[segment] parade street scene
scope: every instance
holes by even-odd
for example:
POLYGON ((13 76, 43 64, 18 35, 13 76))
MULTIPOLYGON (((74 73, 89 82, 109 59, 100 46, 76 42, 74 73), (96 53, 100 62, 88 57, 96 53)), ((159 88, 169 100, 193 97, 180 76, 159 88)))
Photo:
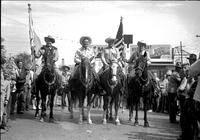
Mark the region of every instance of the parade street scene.
POLYGON ((37 1, 31 0, 17 1, 1 0, 1 78, 0 107, 0 140, 200 140, 200 14, 200 1, 86 1, 37 1))

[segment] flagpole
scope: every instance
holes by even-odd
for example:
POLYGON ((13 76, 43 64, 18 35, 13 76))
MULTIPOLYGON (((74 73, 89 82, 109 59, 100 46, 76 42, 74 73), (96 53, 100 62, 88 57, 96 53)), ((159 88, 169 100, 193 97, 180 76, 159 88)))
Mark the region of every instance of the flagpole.
POLYGON ((31 54, 33 66, 33 68, 34 74, 36 70, 35 65, 35 54, 34 56, 35 52, 35 49, 32 48, 34 48, 33 43, 33 33, 31 29, 32 23, 32 16, 31 12, 32 8, 31 10, 31 4, 28 4, 28 8, 29 18, 29 34, 30 40, 31 54))
POLYGON ((28 4, 28 8, 29 18, 29 36, 30 40, 31 54, 32 60, 33 70, 34 74, 33 72, 33 77, 32 81, 33 79, 34 88, 34 92, 36 92, 36 81, 34 76, 36 72, 36 68, 35 53, 35 48, 33 47, 36 47, 32 45, 34 45, 33 42, 33 36, 34 38, 33 31, 33 24, 31 10, 31 4, 28 4))

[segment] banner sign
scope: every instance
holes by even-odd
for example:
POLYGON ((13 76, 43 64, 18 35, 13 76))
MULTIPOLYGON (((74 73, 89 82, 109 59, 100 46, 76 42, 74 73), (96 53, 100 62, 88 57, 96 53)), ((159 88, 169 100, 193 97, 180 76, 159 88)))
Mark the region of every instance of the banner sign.
MULTIPOLYGON (((172 54, 172 50, 171 45, 166 44, 163 44, 159 45, 147 45, 146 50, 149 52, 151 59, 152 62, 163 61, 168 61, 172 62, 173 61, 172 54)), ((137 50, 137 45, 131 45, 130 48, 131 48, 130 53, 131 54, 137 50)))

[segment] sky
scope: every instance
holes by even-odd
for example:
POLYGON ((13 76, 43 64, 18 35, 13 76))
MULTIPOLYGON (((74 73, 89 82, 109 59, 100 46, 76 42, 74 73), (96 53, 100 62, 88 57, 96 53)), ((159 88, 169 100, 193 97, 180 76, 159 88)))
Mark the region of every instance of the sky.
POLYGON ((79 40, 81 36, 91 36, 93 45, 106 45, 105 40, 107 37, 111 37, 115 38, 119 25, 121 15, 123 18, 123 30, 124 34, 133 34, 133 44, 136 44, 140 39, 150 45, 157 44, 169 44, 173 47, 180 45, 180 41, 182 41, 183 49, 191 53, 199 54, 200 50, 200 37, 196 37, 197 34, 200 35, 200 2, 196 1, 119 1, 1 1, 1 36, 6 40, 2 43, 5 45, 7 51, 7 55, 13 55, 22 52, 26 52, 30 53, 29 32, 28 9, 28 3, 31 4, 34 28, 42 43, 44 44, 44 37, 50 35, 54 37, 56 41, 54 45, 58 48, 59 58, 57 64, 61 64, 61 59, 65 58, 65 64, 73 64, 74 56, 75 52, 80 46, 79 40))

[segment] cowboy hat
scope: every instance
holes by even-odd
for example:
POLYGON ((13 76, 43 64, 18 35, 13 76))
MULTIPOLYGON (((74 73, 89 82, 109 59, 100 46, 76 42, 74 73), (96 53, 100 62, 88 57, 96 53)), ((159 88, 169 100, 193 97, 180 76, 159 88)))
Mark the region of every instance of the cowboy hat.
POLYGON ((176 62, 176 63, 175 67, 180 68, 181 68, 182 64, 181 66, 181 62, 176 62))
POLYGON ((138 47, 142 46, 146 46, 146 43, 143 41, 138 41, 137 43, 138 47))
POLYGON ((193 60, 197 60, 197 58, 196 54, 190 54, 188 58, 186 59, 193 60))
POLYGON ((70 70, 70 67, 66 65, 62 66, 62 68, 63 71, 66 69, 70 70))
POLYGON ((80 44, 83 45, 83 41, 87 39, 88 41, 89 39, 89 44, 91 44, 92 40, 89 36, 82 36, 80 39, 80 44))
POLYGON ((114 42, 115 39, 114 39, 110 37, 109 37, 105 39, 105 42, 109 44, 114 42))
POLYGON ((46 36, 48 37, 44 37, 45 43, 48 39, 49 40, 53 43, 55 43, 55 39, 50 35, 46 36))

